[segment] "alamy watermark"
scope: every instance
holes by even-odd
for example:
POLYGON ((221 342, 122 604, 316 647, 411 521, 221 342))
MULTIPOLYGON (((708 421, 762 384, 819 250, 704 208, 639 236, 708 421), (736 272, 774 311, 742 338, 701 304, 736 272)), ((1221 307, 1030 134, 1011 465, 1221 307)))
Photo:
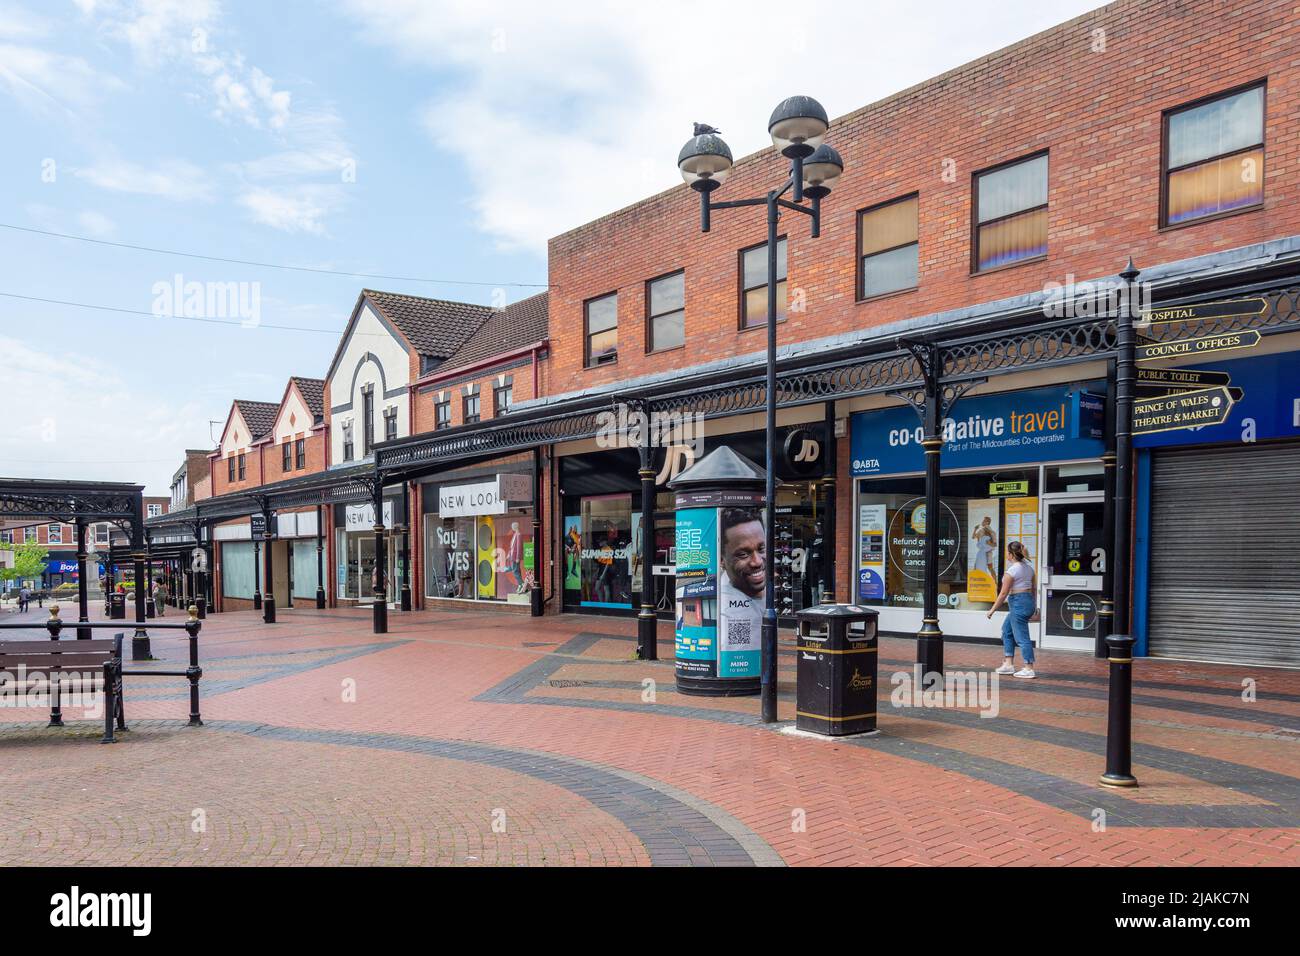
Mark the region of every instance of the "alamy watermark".
MULTIPOLYGON (((1074 274, 1066 274, 1064 282, 1048 281, 1043 288, 1042 310, 1045 317, 1053 319, 1099 317, 1117 315, 1130 296, 1128 284, 1115 279, 1076 282, 1074 274)), ((1133 309, 1135 316, 1152 308, 1153 292, 1151 283, 1139 282, 1133 286, 1133 309)))
POLYGON ((242 327, 251 328, 260 325, 260 281, 236 281, 224 282, 187 280, 178 272, 171 279, 155 282, 151 288, 153 298, 151 310, 155 316, 169 318, 173 317, 207 319, 238 319, 242 327))
POLYGON ((68 671, 51 673, 40 671, 29 674, 25 664, 19 664, 16 668, 0 670, 0 709, 27 707, 49 709, 57 697, 60 707, 85 708, 85 716, 93 718, 104 716, 104 690, 102 673, 91 671, 84 672, 68 671))
POLYGON ((704 415, 698 412, 654 411, 648 414, 637 407, 619 403, 612 409, 598 413, 596 440, 597 446, 603 449, 649 447, 666 449, 664 461, 656 477, 656 484, 663 484, 702 457, 704 449, 704 415))
POLYGON ((911 671, 898 671, 891 675, 892 691, 890 697, 891 705, 898 710, 911 707, 960 709, 977 708, 980 718, 995 718, 999 712, 999 675, 989 671, 954 671, 922 673, 922 665, 917 663, 911 671))

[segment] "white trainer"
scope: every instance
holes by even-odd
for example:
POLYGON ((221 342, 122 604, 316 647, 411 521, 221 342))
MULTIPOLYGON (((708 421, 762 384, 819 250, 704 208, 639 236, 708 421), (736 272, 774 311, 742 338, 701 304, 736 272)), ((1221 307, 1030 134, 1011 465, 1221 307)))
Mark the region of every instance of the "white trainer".
POLYGON ((1001 675, 1010 675, 1014 674, 1015 670, 1014 666, 1009 664, 1005 664, 995 669, 994 673, 1001 675))
POLYGON ((1013 673, 1014 678, 1032 679, 1036 677, 1035 671, 1030 667, 1025 667, 1020 670, 1013 673))

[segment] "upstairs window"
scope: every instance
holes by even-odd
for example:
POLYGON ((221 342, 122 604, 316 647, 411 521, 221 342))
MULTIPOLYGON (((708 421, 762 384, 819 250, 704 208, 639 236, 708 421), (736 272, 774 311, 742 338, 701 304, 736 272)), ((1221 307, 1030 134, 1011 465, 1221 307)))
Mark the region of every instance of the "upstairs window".
POLYGON ((512 405, 512 384, 508 383, 507 384, 495 386, 493 394, 494 402, 494 408, 493 413, 494 417, 505 415, 509 413, 512 405))
POLYGON ((1257 206, 1263 202, 1264 151, 1264 85, 1260 85, 1173 110, 1165 115, 1164 173, 1162 213, 1162 225, 1174 225, 1257 206))
POLYGON ((292 450, 291 442, 287 440, 282 443, 282 472, 289 472, 292 468, 292 450))
POLYGON ((585 302, 585 367, 594 367, 615 362, 617 358, 617 292, 585 302))
POLYGON ((354 455, 353 424, 351 421, 343 422, 342 428, 343 436, 343 461, 347 462, 353 460, 354 455))
POLYGON ((463 399, 463 420, 465 424, 475 423, 480 421, 480 397, 477 393, 472 395, 465 395, 463 399))
POLYGON ((384 426, 385 440, 390 441, 394 440, 398 437, 397 424, 397 412, 396 408, 392 408, 385 411, 384 416, 385 421, 384 426))
POLYGON ((236 467, 235 457, 231 456, 228 460, 228 481, 232 483, 235 481, 236 467))
POLYGON ((36 527, 28 527, 24 529, 24 543, 36 543, 38 535, 36 527))
POLYGON ((245 480, 246 476, 246 455, 242 453, 238 457, 238 480, 241 481, 245 480))
POLYGON ((106 524, 96 524, 94 530, 94 543, 97 545, 105 545, 109 543, 109 526, 106 524))
POLYGON ((1046 256, 1048 232, 1048 155, 1044 153, 1033 157, 1018 160, 975 175, 975 199, 976 221, 973 257, 973 271, 981 271, 1046 256))
MULTIPOLYGON (((741 314, 740 327, 744 329, 765 326, 767 322, 768 280, 768 254, 767 243, 741 251, 741 314)), ((787 244, 785 238, 779 238, 777 245, 776 291, 777 305, 776 321, 783 321, 786 317, 788 297, 787 282, 787 244)))
POLYGON ((919 199, 916 194, 882 203, 859 213, 859 237, 860 265, 858 299, 865 299, 898 291, 916 288, 918 281, 918 215, 919 199))
POLYGON ((155 503, 147 505, 147 512, 149 517, 157 517, 162 515, 162 505, 155 503))
POLYGON ((451 401, 449 399, 435 402, 435 429, 439 429, 446 428, 451 426, 451 401))
POLYGON ((363 456, 369 456, 373 445, 374 429, 374 397, 373 386, 365 389, 363 393, 363 456))
POLYGON ((296 467, 301 470, 306 467, 305 439, 300 438, 296 440, 295 445, 296 467))
POLYGON ((684 271, 647 282, 647 351, 652 352, 672 349, 684 346, 684 271))

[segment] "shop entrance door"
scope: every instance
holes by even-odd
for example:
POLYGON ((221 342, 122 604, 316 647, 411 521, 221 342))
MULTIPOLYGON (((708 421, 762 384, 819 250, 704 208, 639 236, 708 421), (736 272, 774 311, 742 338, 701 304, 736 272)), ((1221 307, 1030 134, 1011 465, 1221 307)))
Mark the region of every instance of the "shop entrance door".
POLYGON ((1104 501, 1100 492, 1042 496, 1044 513, 1039 605, 1042 621, 1042 646, 1047 648, 1093 651, 1098 633, 1098 619, 1107 551, 1103 533, 1104 501))

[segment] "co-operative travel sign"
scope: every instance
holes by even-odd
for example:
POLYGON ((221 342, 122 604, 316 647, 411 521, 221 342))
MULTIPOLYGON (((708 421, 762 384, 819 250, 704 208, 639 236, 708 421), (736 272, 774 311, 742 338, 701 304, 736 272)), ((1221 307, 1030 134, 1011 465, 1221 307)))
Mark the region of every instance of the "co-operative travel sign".
MULTIPOLYGON (((942 452, 945 469, 1098 457, 1102 450, 1104 399, 1100 393, 1103 383, 1097 383, 1097 393, 1057 386, 960 399, 943 425, 944 446, 942 452)), ((909 406, 854 413, 851 426, 852 474, 858 476, 911 472, 924 470, 923 431, 916 414, 909 406)))

